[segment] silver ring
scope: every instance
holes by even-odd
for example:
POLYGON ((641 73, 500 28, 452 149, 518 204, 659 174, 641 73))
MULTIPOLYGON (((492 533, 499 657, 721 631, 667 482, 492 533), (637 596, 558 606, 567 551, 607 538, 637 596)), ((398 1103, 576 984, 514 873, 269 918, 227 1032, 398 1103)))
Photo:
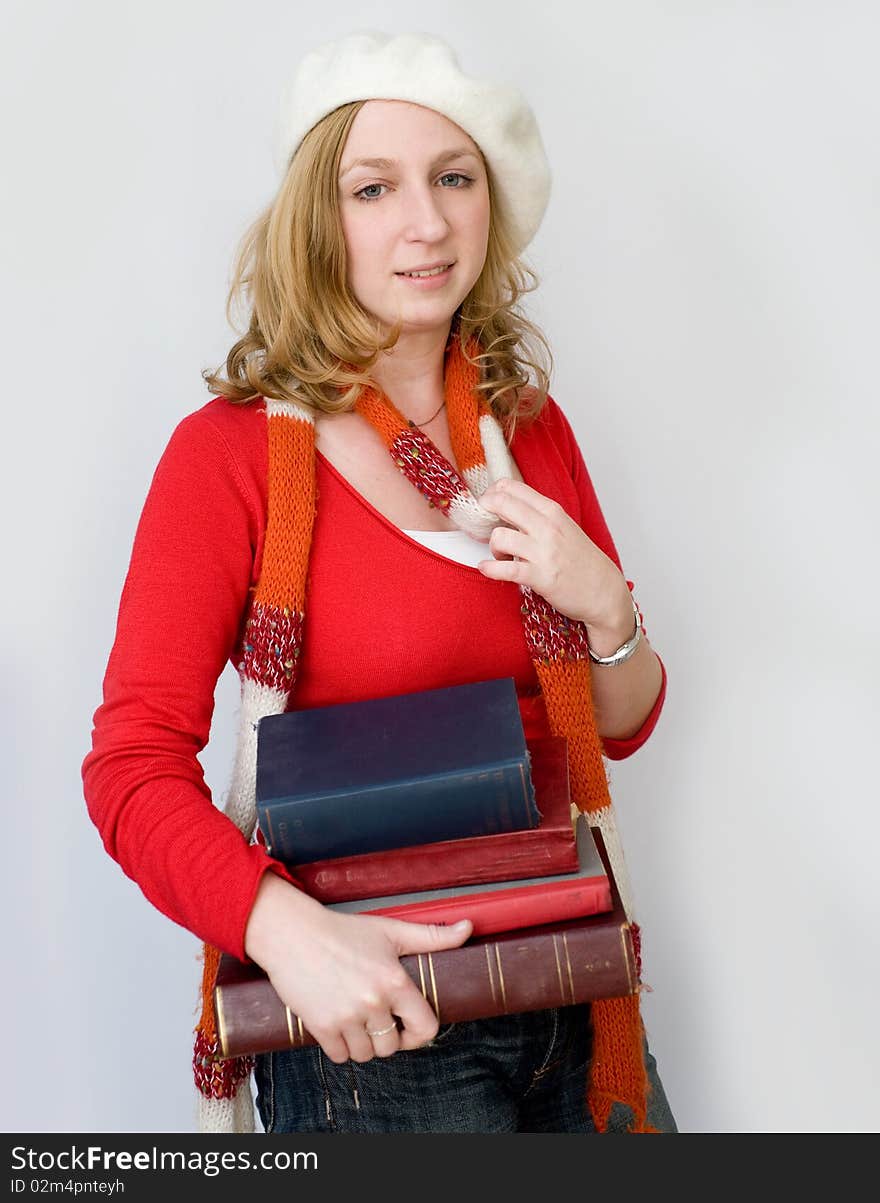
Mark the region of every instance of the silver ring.
POLYGON ((396 1029, 397 1024, 396 1019, 387 1027, 378 1031, 372 1031, 366 1028, 367 1034, 371 1037, 377 1037, 382 1036, 396 1029))

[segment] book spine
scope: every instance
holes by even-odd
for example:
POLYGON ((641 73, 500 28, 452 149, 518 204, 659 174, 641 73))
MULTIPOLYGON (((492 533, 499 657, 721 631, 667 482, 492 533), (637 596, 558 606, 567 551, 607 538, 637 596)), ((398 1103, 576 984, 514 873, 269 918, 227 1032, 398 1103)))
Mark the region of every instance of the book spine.
POLYGON ((258 800, 257 812, 270 854, 292 866, 313 861, 375 852, 395 848, 537 828, 540 817, 531 787, 525 755, 523 759, 459 772, 325 794, 311 799, 286 798, 258 800))
POLYGON ((560 922, 611 909, 611 895, 607 877, 560 882, 557 889, 550 883, 521 889, 416 902, 387 907, 376 907, 358 913, 383 916, 409 922, 451 925, 466 917, 472 921, 472 937, 560 922))
POLYGON ((467 840, 449 841, 355 857, 298 865, 294 873, 309 895, 324 903, 360 899, 407 892, 411 890, 502 881, 527 876, 546 876, 578 871, 578 859, 570 817, 565 825, 483 837, 479 843, 467 840))
MULTIPOLYGON (((625 920, 613 923, 587 924, 518 933, 496 940, 489 939, 430 954, 410 954, 400 958, 402 964, 442 1023, 462 1022, 634 994, 638 988, 631 931, 625 920)), ((285 1007, 267 977, 253 966, 248 972, 215 987, 214 1002, 222 1056, 226 1057, 300 1048, 317 1043, 298 1017, 285 1007)))

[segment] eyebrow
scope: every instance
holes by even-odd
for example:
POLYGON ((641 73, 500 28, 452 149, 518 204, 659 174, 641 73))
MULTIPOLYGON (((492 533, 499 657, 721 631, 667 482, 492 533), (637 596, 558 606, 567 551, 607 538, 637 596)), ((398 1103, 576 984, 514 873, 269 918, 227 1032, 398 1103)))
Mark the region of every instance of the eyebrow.
MULTIPOLYGON (((342 179, 357 167, 371 167, 384 170, 391 169, 399 165, 396 160, 385 158, 360 158, 353 161, 341 171, 339 179, 342 179)), ((460 147, 447 150, 438 154, 429 166, 433 168, 441 163, 454 159, 465 157, 478 158, 468 147, 460 147)))

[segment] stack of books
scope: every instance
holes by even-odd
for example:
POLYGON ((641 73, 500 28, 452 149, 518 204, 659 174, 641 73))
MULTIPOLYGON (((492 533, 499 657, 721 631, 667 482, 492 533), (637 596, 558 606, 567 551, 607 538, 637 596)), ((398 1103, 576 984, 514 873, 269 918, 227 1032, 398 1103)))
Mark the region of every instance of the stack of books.
MULTIPOLYGON (((473 935, 458 948, 400 958, 443 1024, 631 994, 638 988, 632 939, 598 832, 571 806, 566 741, 559 737, 526 741, 512 677, 467 685, 269 716, 258 724, 257 813, 260 835, 270 854, 285 862, 310 895, 339 911, 385 915, 414 922, 453 923, 462 917, 472 919, 473 935)), ((223 955, 213 997, 223 1057, 315 1043, 297 1017, 288 1012, 260 967, 223 955)))

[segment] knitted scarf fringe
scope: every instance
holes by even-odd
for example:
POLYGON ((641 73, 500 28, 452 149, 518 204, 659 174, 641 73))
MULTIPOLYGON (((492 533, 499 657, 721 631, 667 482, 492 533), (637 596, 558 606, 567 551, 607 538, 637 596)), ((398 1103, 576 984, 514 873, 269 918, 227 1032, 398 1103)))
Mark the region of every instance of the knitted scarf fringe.
MULTIPOLYGON (((295 687, 297 664, 303 645, 308 565, 316 507, 314 415, 307 407, 265 399, 269 448, 268 518, 262 570, 247 619, 240 667, 241 715, 233 778, 225 811, 249 842, 255 833, 256 725, 264 715, 285 712, 295 687)), ((363 389, 355 408, 378 431, 401 473, 436 507, 442 509, 458 527, 484 540, 500 520, 479 504, 479 497, 497 478, 514 475, 512 461, 501 427, 477 386, 479 343, 472 339, 465 357, 455 337, 446 352, 445 391, 451 441, 460 474, 419 428, 411 426, 384 393, 363 389)), ((585 624, 562 615, 528 587, 520 584, 524 634, 544 698, 551 732, 568 740, 572 801, 601 832, 637 949, 639 941, 628 876, 613 811, 592 702, 589 657, 585 624)), ((644 1032, 637 994, 591 1004, 592 1047, 586 1098, 596 1131, 605 1133, 614 1103, 628 1105, 633 1116, 630 1133, 655 1132, 647 1122, 648 1079, 644 1062, 644 1032)), ((213 990, 219 958, 218 949, 204 946, 201 1005, 193 1058, 201 1131, 253 1132, 254 1116, 250 1084, 253 1057, 221 1059, 213 1008, 213 990)))

